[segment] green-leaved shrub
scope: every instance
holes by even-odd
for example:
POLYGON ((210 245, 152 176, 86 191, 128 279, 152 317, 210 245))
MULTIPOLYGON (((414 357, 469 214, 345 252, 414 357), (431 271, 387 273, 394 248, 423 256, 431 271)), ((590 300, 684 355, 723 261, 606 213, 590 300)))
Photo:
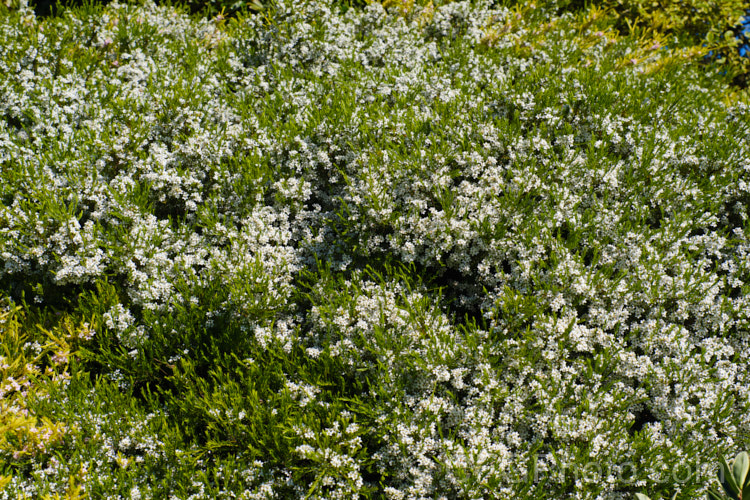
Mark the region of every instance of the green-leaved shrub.
MULTIPOLYGON (((28 361, 4 370, 2 386, 12 388, 17 407, 37 419, 6 432, 6 443, 28 442, 29 453, 0 463, 0 498, 43 498, 75 489, 92 498, 521 498, 624 498, 642 490, 661 496, 674 491, 668 478, 684 464, 705 463, 709 449, 747 446, 750 304, 750 107, 723 101, 729 85, 700 68, 684 46, 662 51, 648 35, 618 32, 604 9, 556 15, 528 4, 511 9, 486 1, 439 3, 393 0, 344 11, 338 2, 278 0, 260 15, 227 20, 199 18, 150 2, 77 8, 44 20, 23 9, 0 15, 0 289, 50 332, 67 317, 73 332, 86 323, 97 334, 69 350, 66 383, 27 378, 34 391, 13 384, 36 363, 34 339, 3 340, 28 361), (45 418, 69 432, 40 451, 27 429, 45 429, 45 418)), ((705 478, 693 473, 679 486, 685 496, 706 494, 705 478)))

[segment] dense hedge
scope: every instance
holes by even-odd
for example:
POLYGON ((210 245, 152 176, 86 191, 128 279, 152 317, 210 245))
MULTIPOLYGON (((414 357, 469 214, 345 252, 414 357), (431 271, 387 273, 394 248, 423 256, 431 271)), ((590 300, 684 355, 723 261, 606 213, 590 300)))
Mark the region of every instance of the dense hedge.
MULTIPOLYGON (((746 88, 750 71, 750 11, 745 0, 595 0, 591 1, 573 0, 539 0, 538 6, 551 8, 558 14, 568 11, 577 14, 586 11, 594 11, 595 15, 610 17, 613 21, 613 27, 624 35, 633 31, 650 32, 649 39, 655 40, 664 46, 695 46, 704 49, 707 63, 721 64, 737 86, 746 88)), ((233 16, 239 13, 259 12, 272 6, 274 0, 250 0, 159 0, 157 4, 163 3, 182 6, 188 12, 205 16, 233 16)), ((57 13, 60 8, 65 6, 72 7, 90 2, 106 5, 109 0, 66 0, 61 4, 56 0, 31 0, 37 15, 45 16, 57 13)), ((354 7, 360 9, 367 5, 368 0, 337 0, 337 5, 344 10, 354 7)), ((21 0, 3 0, 7 6, 18 5, 21 0)), ((410 4, 427 5, 426 0, 411 0, 410 4)), ((513 5, 518 0, 506 0, 495 3, 513 5)), ((439 5, 445 1, 438 0, 429 4, 439 5)))
POLYGON ((634 29, 620 34, 614 17, 557 4, 501 6, 482 1, 419 5, 397 1, 344 10, 337 2, 284 0, 258 14, 226 19, 194 16, 152 3, 79 7, 43 20, 27 9, 3 10, 0 25, 0 497, 185 498, 541 498, 622 500, 636 493, 702 496, 713 476, 716 453, 733 454, 750 446, 750 112, 744 95, 692 45, 664 47, 659 31, 634 29))

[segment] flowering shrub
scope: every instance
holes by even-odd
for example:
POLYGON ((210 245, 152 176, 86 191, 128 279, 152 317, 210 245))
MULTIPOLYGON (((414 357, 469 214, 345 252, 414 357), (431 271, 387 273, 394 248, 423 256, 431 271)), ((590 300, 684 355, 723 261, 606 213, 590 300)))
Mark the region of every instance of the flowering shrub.
POLYGON ((82 318, 96 334, 75 350, 55 349, 71 378, 48 398, 29 398, 29 411, 71 440, 50 459, 33 455, 2 465, 5 498, 64 493, 74 486, 90 497, 203 498, 631 498, 635 493, 705 495, 708 452, 745 446, 750 425, 748 378, 750 110, 746 104, 715 99, 731 90, 688 57, 691 53, 616 32, 595 10, 579 16, 526 7, 510 9, 481 1, 444 4, 378 3, 346 11, 323 1, 283 2, 243 20, 191 19, 168 7, 144 3, 72 10, 41 22, 26 8, 0 15, 0 289, 26 310, 82 318))

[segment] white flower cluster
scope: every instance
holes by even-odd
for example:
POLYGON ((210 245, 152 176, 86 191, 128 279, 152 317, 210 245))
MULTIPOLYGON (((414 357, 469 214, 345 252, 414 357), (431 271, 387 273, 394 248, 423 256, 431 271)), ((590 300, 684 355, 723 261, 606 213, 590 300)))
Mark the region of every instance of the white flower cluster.
MULTIPOLYGON (((257 346, 303 347, 310 358, 331 354, 356 376, 367 377, 371 398, 380 398, 374 466, 385 481, 381 494, 392 499, 513 497, 628 498, 641 483, 629 483, 623 471, 632 463, 643 482, 685 460, 712 461, 715 447, 746 445, 749 425, 750 242, 747 237, 750 196, 750 113, 747 107, 715 104, 696 70, 684 69, 669 83, 621 61, 633 43, 584 32, 593 42, 581 47, 571 32, 571 16, 549 17, 543 30, 516 13, 483 1, 387 10, 377 2, 343 13, 328 1, 280 2, 268 14, 249 17, 228 33, 208 21, 195 22, 163 6, 111 4, 97 16, 40 24, 30 39, 23 24, 0 19, 0 282, 11 289, 33 282, 74 291, 110 276, 122 288, 122 301, 104 314, 105 324, 129 350, 148 340, 150 326, 138 311, 167 314, 180 304, 200 303, 202 289, 217 289, 224 294, 214 313, 240 323, 257 346), (294 302, 299 273, 316 267, 316 260, 326 262, 342 282, 319 281, 307 309, 294 302), (413 279, 373 278, 362 269, 389 259, 413 270, 413 279), (76 39, 92 64, 80 65, 74 53, 58 50, 64 38, 76 39), (593 479, 580 471, 590 463, 599 464, 593 479)), ((300 457, 331 467, 316 495, 349 499, 366 486, 359 428, 298 429, 300 457)), ((319 388, 288 381, 287 388, 301 408, 321 404, 319 388)), ((273 463, 258 497, 282 490, 288 474, 273 463)))
POLYGON ((359 460, 355 457, 362 449, 362 439, 357 433, 359 426, 355 423, 346 421, 352 416, 344 414, 341 421, 335 421, 331 427, 320 429, 299 429, 298 434, 305 444, 297 446, 296 451, 302 458, 316 464, 318 472, 316 481, 319 485, 320 492, 315 492, 314 486, 308 494, 312 498, 328 498, 345 499, 360 494, 364 484, 361 473, 359 460))

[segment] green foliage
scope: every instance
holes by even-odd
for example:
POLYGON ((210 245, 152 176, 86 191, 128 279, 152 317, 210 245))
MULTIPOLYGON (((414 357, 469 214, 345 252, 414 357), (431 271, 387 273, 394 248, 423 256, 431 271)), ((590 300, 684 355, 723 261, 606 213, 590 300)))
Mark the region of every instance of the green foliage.
MULTIPOLYGON (((747 473, 750 472, 750 458, 747 452, 740 452, 731 463, 731 466, 721 454, 719 458, 718 478, 724 492, 727 496, 725 498, 719 490, 712 487, 708 491, 707 496, 708 500, 722 500, 726 498, 733 500, 739 500, 750 497, 750 478, 747 473)), ((635 493, 636 500, 650 500, 649 496, 639 493, 635 493)), ((672 500, 676 500, 677 494, 672 497, 672 500)))
MULTIPOLYGON (((0 318, 0 427, 0 490, 9 495, 175 498, 463 498, 630 495, 635 484, 616 475, 585 482, 571 473, 535 479, 536 467, 583 468, 595 457, 603 463, 635 461, 642 467, 632 475, 658 495, 667 487, 652 479, 702 455, 721 429, 741 427, 750 397, 743 390, 748 283, 747 107, 717 103, 727 87, 696 67, 701 48, 662 50, 672 31, 621 30, 609 10, 593 7, 574 16, 553 17, 529 4, 487 12, 474 4, 391 0, 342 14, 323 2, 268 4, 262 15, 202 21, 153 4, 88 5, 45 20, 13 10, 0 23, 0 112, 0 291, 9 295, 0 318)), ((701 491, 701 478, 689 478, 682 492, 701 491)), ((738 458, 731 471, 747 469, 738 458)))
MULTIPOLYGON (((747 476, 750 469, 750 459, 747 452, 741 452, 735 458, 730 467, 723 455, 719 457, 720 462, 718 474, 721 485, 728 498, 732 500, 739 500, 750 497, 750 477, 747 476)), ((708 500, 720 500, 722 497, 718 490, 713 489, 708 492, 708 500)))
MULTIPOLYGON (((650 498, 644 494, 636 493, 635 496, 636 500, 650 500, 650 498)), ((677 496, 677 494, 676 494, 670 499, 672 500, 676 500, 677 496)))
POLYGON ((266 7, 261 0, 181 0, 174 3, 184 6, 191 14, 198 14, 204 17, 215 17, 219 19, 223 19, 231 15, 235 15, 239 13, 261 12, 266 7))
MULTIPOLYGON (((216 17, 220 20, 243 13, 261 12, 265 7, 261 0, 156 0, 155 3, 162 5, 171 5, 183 9, 193 15, 210 18, 216 17)), ((62 15, 65 11, 73 9, 78 10, 82 8, 90 9, 104 6, 112 2, 112 0, 1 0, 0 5, 0 13, 4 9, 8 11, 16 11, 25 6, 31 7, 37 16, 44 17, 62 15)))

